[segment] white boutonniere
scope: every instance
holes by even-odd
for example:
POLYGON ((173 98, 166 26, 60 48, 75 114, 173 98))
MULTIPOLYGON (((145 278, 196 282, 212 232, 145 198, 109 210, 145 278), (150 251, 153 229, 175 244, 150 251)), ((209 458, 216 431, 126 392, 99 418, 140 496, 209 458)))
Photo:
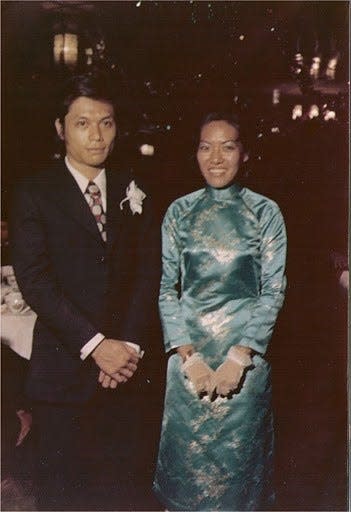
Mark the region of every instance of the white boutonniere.
POLYGON ((128 186, 126 190, 126 196, 120 203, 120 209, 123 210, 123 204, 127 201, 129 201, 130 208, 133 214, 137 213, 140 214, 142 213, 142 201, 146 198, 146 194, 136 185, 133 179, 128 186))

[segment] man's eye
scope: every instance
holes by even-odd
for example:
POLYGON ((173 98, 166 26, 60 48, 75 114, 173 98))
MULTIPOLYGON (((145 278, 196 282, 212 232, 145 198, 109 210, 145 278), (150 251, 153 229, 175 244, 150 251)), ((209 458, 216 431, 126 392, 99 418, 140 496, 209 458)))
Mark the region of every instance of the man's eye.
POLYGON ((113 123, 112 124, 112 120, 104 120, 103 125, 106 127, 111 127, 113 123))
POLYGON ((210 150, 209 149, 209 147, 205 145, 200 145, 199 148, 199 150, 204 151, 210 150))
POLYGON ((237 147, 236 144, 231 144, 229 145, 225 145, 224 148, 225 150, 230 151, 234 151, 236 148, 237 147))
POLYGON ((85 127, 87 123, 85 120, 80 120, 77 122, 77 126, 81 127, 85 127))

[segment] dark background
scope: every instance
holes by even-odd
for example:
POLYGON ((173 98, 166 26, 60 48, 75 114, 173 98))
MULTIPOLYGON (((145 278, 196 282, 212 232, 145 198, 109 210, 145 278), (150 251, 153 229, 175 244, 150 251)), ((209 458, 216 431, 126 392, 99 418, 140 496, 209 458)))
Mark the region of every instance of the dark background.
POLYGON ((347 255, 349 96, 349 21, 348 2, 210 2, 78 2, 18 2, 2 1, 2 218, 7 218, 11 207, 11 194, 20 176, 35 172, 60 153, 53 132, 53 98, 57 86, 72 72, 101 67, 110 73, 120 97, 120 138, 114 158, 116 164, 129 165, 151 195, 160 218, 172 199, 202 186, 194 157, 198 117, 205 111, 220 107, 236 108, 246 122, 245 133, 251 156, 241 175, 243 183, 279 202, 286 221, 289 243, 287 274, 288 286, 286 301, 273 338, 269 355, 273 365, 277 461, 277 510, 347 510, 347 420, 346 397, 347 329, 347 296, 338 286, 333 254, 347 255), (78 64, 72 69, 53 61, 53 34, 67 32, 78 34, 78 64), (336 53, 339 57, 334 80, 326 80, 325 71, 329 58, 336 53), (311 60, 316 54, 321 57, 320 77, 314 81, 309 74, 311 60), (141 143, 153 144, 155 156, 141 156, 138 149, 141 143), (297 120, 291 120, 294 104, 302 104, 303 116, 297 120), (312 104, 318 104, 320 115, 312 121, 307 115, 312 104), (298 51, 304 56, 304 64, 298 74, 294 56, 298 51), (328 109, 335 111, 337 119, 325 122, 322 114, 328 109), (280 104, 272 105, 273 88, 280 91, 280 104), (85 48, 92 48, 92 63, 87 65, 85 48))

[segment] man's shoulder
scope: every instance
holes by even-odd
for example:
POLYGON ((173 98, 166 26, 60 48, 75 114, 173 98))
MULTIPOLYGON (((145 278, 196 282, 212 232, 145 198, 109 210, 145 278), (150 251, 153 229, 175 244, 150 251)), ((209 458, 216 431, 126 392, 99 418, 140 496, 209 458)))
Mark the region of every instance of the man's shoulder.
POLYGON ((39 188, 51 186, 55 183, 60 180, 61 176, 65 173, 66 167, 63 161, 56 161, 54 162, 50 162, 44 165, 37 169, 33 172, 27 175, 21 177, 18 182, 18 187, 33 188, 31 187, 39 188))

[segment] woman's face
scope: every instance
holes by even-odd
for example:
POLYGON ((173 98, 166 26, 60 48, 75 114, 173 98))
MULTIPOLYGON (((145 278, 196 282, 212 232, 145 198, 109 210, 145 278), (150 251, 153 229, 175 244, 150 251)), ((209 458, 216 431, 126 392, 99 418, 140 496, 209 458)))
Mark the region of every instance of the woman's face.
POLYGON ((208 185, 217 188, 222 188, 227 186, 232 183, 239 169, 242 160, 243 152, 243 148, 239 138, 239 130, 224 120, 212 121, 203 126, 200 135, 200 140, 197 152, 197 159, 202 174, 208 185))

